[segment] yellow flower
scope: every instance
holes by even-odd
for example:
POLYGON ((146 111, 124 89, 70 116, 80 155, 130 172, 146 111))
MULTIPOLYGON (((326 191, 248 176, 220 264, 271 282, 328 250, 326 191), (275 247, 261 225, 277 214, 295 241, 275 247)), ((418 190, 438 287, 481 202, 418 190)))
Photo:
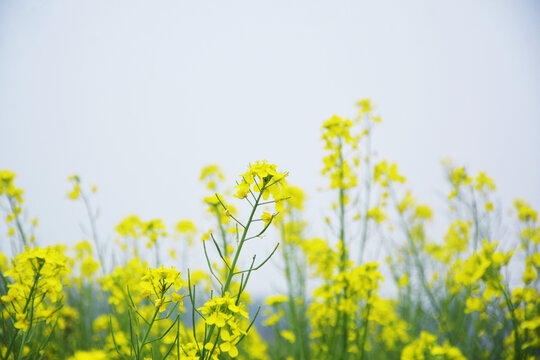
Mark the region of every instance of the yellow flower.
POLYGON ((479 171, 477 176, 475 180, 475 188, 480 191, 483 192, 487 189, 493 191, 496 187, 494 181, 483 172, 479 171))
POLYGON ((176 229, 179 233, 196 233, 196 228, 195 224, 190 220, 184 219, 177 222, 176 229))
POLYGON ((399 279, 397 283, 397 284, 399 288, 407 286, 409 283, 409 278, 408 273, 404 273, 399 279))
POLYGON ((164 298, 157 298, 155 301, 155 307, 161 312, 165 311, 167 307, 167 303, 164 298))
POLYGON ((531 207, 529 205, 525 200, 521 199, 518 199, 514 201, 514 205, 518 212, 518 217, 520 221, 525 222, 531 221, 536 222, 538 219, 538 213, 531 207))
POLYGON ((401 360, 421 360, 426 359, 426 355, 430 358, 436 358, 456 360, 466 360, 458 348, 451 346, 447 341, 441 347, 437 343, 437 337, 429 332, 422 331, 419 338, 404 348, 401 354, 401 360))
POLYGON ((272 326, 278 323, 281 318, 280 314, 279 313, 275 313, 268 317, 263 323, 264 326, 272 326))
POLYGON ((372 109, 371 100, 369 99, 361 99, 355 104, 358 105, 360 107, 360 111, 364 113, 370 112, 372 109))
POLYGON ((88 256, 81 264, 81 271, 82 275, 88 278, 89 278, 94 274, 95 274, 99 267, 99 263, 96 261, 90 256, 88 256))
POLYGON ((432 218, 432 211, 430 207, 426 205, 418 205, 416 208, 415 213, 415 217, 418 218, 422 219, 431 220, 432 218))
POLYGON ((247 197, 247 196, 250 192, 250 184, 244 181, 234 187, 237 189, 236 195, 235 193, 234 196, 240 199, 243 199, 247 197))
POLYGON ((16 314, 16 316, 17 321, 14 323, 14 327, 24 332, 26 332, 28 330, 30 323, 30 321, 28 317, 28 314, 24 313, 20 313, 16 314))
POLYGON ((261 198, 266 201, 271 195, 274 201, 275 210, 279 212, 284 210, 283 200, 286 196, 285 190, 287 186, 284 179, 289 174, 277 172, 277 165, 267 163, 265 159, 263 162, 258 161, 250 166, 247 172, 241 175, 241 181, 235 186, 236 192, 234 196, 241 199, 246 198, 250 192, 259 193, 261 198))
POLYGON ((399 212, 402 213, 409 209, 414 205, 416 201, 415 199, 409 190, 407 190, 405 195, 401 201, 397 206, 399 212))
POLYGON ((217 311, 216 311, 212 313, 207 317, 206 322, 210 325, 215 325, 218 327, 223 327, 225 326, 225 322, 227 319, 227 315, 221 312, 217 311))
POLYGON ((273 218, 273 215, 267 212, 263 212, 260 219, 264 221, 264 225, 265 227, 269 225, 273 218))
POLYGON ((531 265, 527 265, 525 268, 525 270, 522 277, 523 282, 528 285, 529 284, 537 279, 538 276, 533 266, 531 265))
POLYGON ((209 239, 210 239, 212 232, 212 230, 209 230, 201 236, 201 241, 205 241, 209 239))
POLYGON ((379 223, 383 222, 386 218, 386 216, 380 207, 374 207, 376 208, 369 209, 367 213, 367 217, 372 219, 376 222, 379 223))
POLYGON ((71 175, 68 179, 69 182, 73 183, 73 187, 67 194, 70 199, 75 200, 79 198, 81 189, 80 186, 80 180, 79 176, 75 175, 71 175))
POLYGON ((289 330, 282 330, 280 333, 281 336, 291 343, 295 343, 296 338, 295 333, 289 330))
POLYGON ((172 292, 171 295, 172 301, 176 303, 179 302, 181 302, 185 296, 183 295, 181 295, 175 292, 172 292))
POLYGON ((397 164, 393 163, 389 163, 387 160, 383 160, 375 165, 373 174, 374 181, 380 184, 384 187, 388 186, 390 182, 404 183, 407 179, 399 173, 397 164))
POLYGON ((235 344, 237 337, 230 334, 228 330, 224 329, 221 329, 221 335, 220 335, 223 342, 220 346, 220 351, 229 353, 229 356, 233 357, 233 358, 238 356, 238 352, 237 348, 235 344))
POLYGON ((267 305, 272 306, 276 304, 287 302, 289 301, 289 297, 287 295, 279 294, 281 295, 276 295, 270 296, 266 298, 265 303, 267 305))
POLYGON ((480 298, 470 297, 466 299, 466 308, 464 312, 467 314, 473 312, 482 312, 486 309, 485 305, 480 298))
POLYGON ((205 167, 201 170, 200 179, 202 181, 206 181, 206 187, 211 190, 216 190, 217 186, 217 181, 221 181, 225 179, 225 178, 218 165, 210 165, 205 167))

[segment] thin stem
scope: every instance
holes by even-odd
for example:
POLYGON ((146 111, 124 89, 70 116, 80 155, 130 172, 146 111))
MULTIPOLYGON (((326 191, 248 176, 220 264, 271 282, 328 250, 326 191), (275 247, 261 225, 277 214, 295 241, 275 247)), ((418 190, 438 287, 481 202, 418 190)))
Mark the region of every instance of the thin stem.
POLYGON ((105 265, 103 253, 99 243, 96 225, 95 222, 95 218, 92 212, 88 197, 85 195, 84 191, 80 190, 81 197, 85 206, 88 215, 90 226, 92 237, 96 248, 96 252, 99 260, 101 264, 101 269, 103 274, 105 274, 105 269, 104 265, 105 265))
POLYGON ((28 246, 28 243, 20 221, 19 216, 17 212, 15 212, 15 207, 13 203, 13 199, 10 197, 8 197, 8 202, 10 206, 12 213, 14 216, 16 225, 20 235, 22 241, 24 246, 28 246))
POLYGON ((521 352, 522 347, 521 342, 521 338, 519 332, 519 323, 516 316, 514 307, 512 303, 509 295, 507 291, 506 287, 499 283, 500 289, 503 293, 507 307, 510 312, 512 324, 514 328, 514 359, 518 360, 523 358, 521 352))
MULTIPOLYGON (((228 291, 234 274, 234 270, 238 261, 240 253, 245 242, 248 232, 250 226, 263 193, 266 186, 263 186, 255 202, 245 227, 240 241, 233 260, 231 264, 231 269, 228 273, 224 286, 222 288, 222 297, 228 291)), ((211 337, 215 328, 215 324, 210 327, 210 328, 206 337, 205 338, 206 343, 211 337)), ((206 349, 203 348, 201 359, 204 359, 206 355, 206 349)))
POLYGON ((369 303, 369 300, 371 292, 370 292, 366 301, 366 305, 367 311, 363 326, 363 332, 360 349, 362 352, 360 359, 360 360, 364 360, 366 351, 365 350, 365 345, 367 337, 369 321, 369 316, 371 309, 371 307, 369 303))
POLYGON ((243 232, 238 248, 235 253, 235 255, 231 265, 231 271, 229 271, 228 275, 223 288, 222 297, 228 290, 234 274, 234 270, 238 261, 241 250, 247 236, 248 231, 253 219, 256 210, 261 197, 264 191, 264 185, 263 188, 259 194, 257 198, 246 225, 243 232))
POLYGON ((154 312, 152 319, 149 324, 145 333, 143 337, 140 345, 138 350, 137 357, 138 360, 141 359, 142 350, 146 344, 146 341, 150 333, 153 323, 154 323, 159 312, 159 307, 156 307, 156 309, 154 312))
MULTIPOLYGON (((28 297, 22 311, 23 314, 26 313, 27 309, 35 295, 34 294, 35 291, 39 280, 40 274, 40 272, 44 264, 44 262, 43 261, 38 268, 34 277, 34 281, 32 286, 28 297)), ((14 344, 15 340, 17 337, 21 329, 17 329, 13 337, 10 342, 10 344, 7 350, 6 355, 2 358, 8 359, 14 344)), ((23 338, 22 344, 24 344, 26 333, 25 334, 23 338)))
POLYGON ((367 154, 366 163, 366 176, 365 187, 366 185, 365 194, 365 204, 363 217, 362 232, 360 248, 360 263, 362 263, 366 244, 367 240, 368 226, 369 224, 367 214, 369 210, 371 193, 371 181, 372 177, 371 172, 371 140, 370 142, 371 135, 370 126, 368 129, 369 132, 367 136, 366 143, 366 150, 367 154))

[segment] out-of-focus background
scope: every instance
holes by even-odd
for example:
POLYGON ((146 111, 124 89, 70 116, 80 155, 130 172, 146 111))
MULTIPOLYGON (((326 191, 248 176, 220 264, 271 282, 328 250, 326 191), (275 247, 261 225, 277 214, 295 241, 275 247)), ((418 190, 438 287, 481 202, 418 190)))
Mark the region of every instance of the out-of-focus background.
MULTIPOLYGON (((77 172, 86 184, 96 184, 101 188, 95 200, 101 210, 98 224, 102 240, 114 240, 113 226, 128 214, 139 214, 143 219, 162 218, 172 226, 179 218, 192 218, 204 232, 211 223, 200 200, 208 193, 198 181, 199 169, 212 162, 221 165, 232 188, 237 175, 245 171, 249 162, 265 158, 291 173, 288 181, 304 188, 309 195, 306 212, 311 236, 324 233, 324 217, 329 207, 328 196, 317 190, 329 184, 320 174, 322 163, 321 123, 333 114, 355 116, 355 100, 371 97, 385 123, 374 133, 378 157, 397 161, 418 198, 443 212, 446 192, 440 160, 448 156, 473 171, 484 170, 495 179, 503 209, 510 209, 513 198, 524 197, 536 208, 540 207, 540 4, 536 1, 372 1, 228 1, 28 1, 0 0, 0 168, 16 171, 18 184, 25 189, 25 213, 39 219, 38 241, 43 245, 61 242, 72 244, 84 237, 79 224, 86 222, 83 205, 67 200, 67 176, 77 172)), ((280 266, 270 265, 249 285, 254 292, 269 293, 281 287, 271 279, 280 266)))

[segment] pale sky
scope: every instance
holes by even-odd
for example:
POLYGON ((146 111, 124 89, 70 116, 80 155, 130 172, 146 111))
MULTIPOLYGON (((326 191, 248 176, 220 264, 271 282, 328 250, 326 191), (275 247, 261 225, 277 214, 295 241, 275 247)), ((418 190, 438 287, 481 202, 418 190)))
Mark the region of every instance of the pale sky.
MULTIPOLYGON (((376 131, 374 143, 381 156, 397 162, 410 181, 410 185, 421 200, 436 206, 446 188, 439 160, 448 156, 474 171, 484 170, 495 179, 505 209, 510 208, 512 199, 524 196, 538 209, 540 205, 540 6, 537 1, 180 1, 28 1, 0 0, 0 168, 16 171, 18 183, 26 190, 26 212, 40 221, 38 237, 42 244, 61 242, 72 244, 83 237, 78 223, 85 220, 82 204, 72 204, 66 197, 67 177, 74 173, 101 189, 97 199, 102 213, 98 224, 103 239, 112 239, 113 226, 132 212, 145 219, 163 218, 171 225, 181 217, 206 222, 201 199, 207 193, 197 179, 202 166, 212 163, 222 165, 231 187, 250 162, 265 158, 291 173, 289 181, 306 189, 309 197, 307 217, 314 224, 321 222, 328 206, 316 189, 328 184, 320 174, 322 163, 321 123, 335 113, 354 117, 356 100, 369 96, 377 106, 385 124, 376 131)), ((253 291, 268 291, 266 284, 254 281, 253 291)), ((270 277, 275 268, 270 267, 259 279, 270 277)), ((321 230, 315 224, 310 231, 315 235, 321 230)))

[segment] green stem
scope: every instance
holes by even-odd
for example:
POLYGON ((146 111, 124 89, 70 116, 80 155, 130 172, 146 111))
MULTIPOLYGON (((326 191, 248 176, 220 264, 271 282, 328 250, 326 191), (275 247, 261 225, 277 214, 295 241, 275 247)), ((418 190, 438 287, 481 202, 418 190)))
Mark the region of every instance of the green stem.
POLYGON ((264 185, 257 198, 250 215, 248 221, 244 230, 237 250, 236 250, 234 258, 232 262, 230 271, 229 272, 223 288, 222 297, 228 290, 234 274, 234 270, 239 258, 240 253, 245 241, 250 226, 253 220, 254 215, 261 197, 265 189, 264 185))
POLYGON ((28 243, 19 218, 18 213, 15 212, 14 209, 13 199, 10 197, 8 197, 8 202, 10 206, 13 215, 14 215, 16 226, 18 230, 24 246, 28 246, 28 243))
POLYGON ((216 214, 218 220, 218 224, 222 239, 223 245, 223 253, 225 258, 227 258, 228 257, 227 240, 225 229, 224 229, 222 221, 222 216, 217 205, 214 205, 214 210, 216 214))
POLYGON ((364 360, 365 356, 365 345, 367 337, 369 320, 369 316, 371 308, 369 304, 370 293, 369 295, 368 293, 368 297, 366 301, 366 309, 367 311, 365 320, 363 326, 363 332, 360 349, 362 352, 360 359, 360 360, 364 360))
MULTIPOLYGON (((92 213, 90 204, 88 199, 84 192, 81 189, 80 193, 88 215, 89 219, 92 236, 95 245, 98 258, 101 264, 101 270, 104 275, 105 273, 105 269, 104 265, 105 265, 103 252, 100 246, 98 239, 97 231, 95 223, 95 219, 92 213)), ((159 266, 159 264, 156 265, 159 266)))
MULTIPOLYGON (((427 282, 424 268, 420 259, 420 256, 413 239, 411 232, 407 223, 402 213, 399 212, 402 225, 407 237, 413 256, 413 260, 416 267, 419 272, 419 276, 421 281, 422 286, 427 295, 434 310, 438 313, 441 318, 442 312, 433 294, 429 288, 427 282)), ((390 186, 390 193, 394 202, 397 204, 397 199, 394 192, 390 186)))
POLYGON ((518 360, 523 358, 521 352, 522 345, 521 344, 521 338, 519 334, 519 323, 515 313, 515 310, 508 293, 505 287, 500 282, 499 285, 500 289, 503 293, 508 310, 510 311, 512 324, 514 329, 514 359, 518 360))
POLYGON ((147 329, 139 347, 137 354, 137 360, 141 359, 142 350, 146 344, 146 341, 149 335, 154 322, 159 312, 159 307, 156 307, 156 309, 154 313, 151 321, 147 328, 147 329))
POLYGON ((341 138, 339 141, 339 170, 340 178, 339 201, 339 217, 340 225, 339 240, 341 248, 340 261, 340 271, 344 271, 346 267, 347 257, 347 253, 345 243, 345 190, 343 187, 344 174, 343 165, 344 163, 342 151, 341 138))
MULTIPOLYGON (((344 178, 344 171, 343 166, 344 162, 343 158, 341 138, 339 139, 339 155, 340 177, 339 202, 339 214, 340 228, 339 239, 341 247, 340 266, 340 272, 344 272, 347 267, 347 258, 348 256, 345 241, 345 191, 343 182, 344 178)), ((347 358, 348 336, 348 314, 343 311, 342 339, 343 353, 343 357, 347 358)), ((346 298, 346 293, 348 285, 347 283, 343 290, 342 296, 346 298)))
MULTIPOLYGON (((31 301, 34 296, 34 293, 38 283, 39 282, 40 272, 44 264, 44 262, 40 264, 35 276, 34 277, 34 281, 28 297, 26 301, 25 305, 22 311, 23 315, 27 310, 29 305, 30 305, 31 301)), ((8 359, 15 342, 15 340, 19 334, 20 330, 21 329, 17 329, 12 339, 11 338, 10 344, 7 350, 6 355, 1 358, 3 358, 8 359)), ((25 340, 26 336, 26 332, 23 338, 22 345, 24 345, 25 340)), ((0 354, 1 356, 1 351, 0 354)))
POLYGON ((294 332, 298 339, 296 343, 300 346, 296 346, 298 353, 299 359, 301 360, 305 359, 304 348, 304 343, 303 334, 302 330, 299 325, 299 320, 296 309, 296 295, 294 291, 294 284, 292 279, 291 262, 292 261, 289 255, 289 250, 292 254, 291 244, 286 241, 286 235, 284 226, 282 224, 281 229, 283 242, 284 244, 283 255, 285 266, 285 273, 287 282, 289 299, 288 303, 292 325, 294 332))
POLYGON ((479 225, 478 212, 475 194, 473 189, 471 186, 472 206, 472 211, 474 226, 474 241, 473 243, 474 247, 474 251, 476 252, 478 248, 479 238, 479 225))
MULTIPOLYGON (((253 206, 247 223, 245 227, 240 241, 230 268, 225 282, 222 289, 222 297, 228 291, 235 271, 234 271, 239 258, 240 253, 245 242, 248 232, 250 226, 253 220, 254 215, 266 186, 264 184, 253 206)), ((210 340, 212 335, 215 328, 215 324, 210 326, 210 328, 206 337, 206 343, 210 340)), ((200 359, 205 359, 206 353, 206 349, 203 349, 200 359)))
POLYGON ((368 220, 367 214, 369 210, 370 203, 371 187, 371 177, 372 179, 371 170, 371 131, 371 126, 368 129, 369 132, 367 136, 366 143, 367 160, 366 161, 366 176, 365 187, 366 185, 365 194, 365 204, 363 217, 361 242, 360 247, 360 257, 359 255, 360 264, 362 263, 366 244, 367 240, 368 220))

